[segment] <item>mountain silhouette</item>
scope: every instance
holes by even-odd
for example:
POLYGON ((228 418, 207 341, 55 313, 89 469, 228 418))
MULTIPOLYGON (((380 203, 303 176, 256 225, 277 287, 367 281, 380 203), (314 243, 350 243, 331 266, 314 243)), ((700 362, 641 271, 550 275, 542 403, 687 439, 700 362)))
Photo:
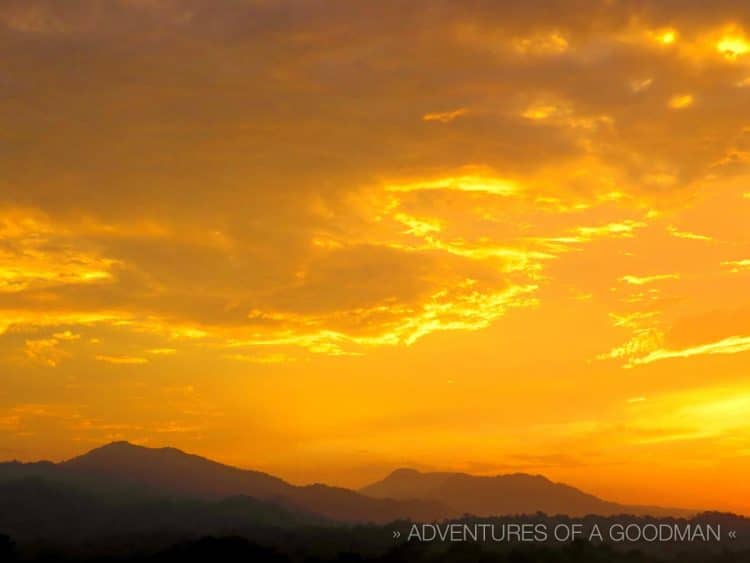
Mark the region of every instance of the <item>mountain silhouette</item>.
POLYGON ((424 473, 411 469, 396 470, 383 480, 357 491, 320 484, 296 486, 266 473, 233 467, 172 448, 149 448, 125 442, 114 442, 64 462, 0 463, 0 506, 17 506, 16 515, 0 509, 0 524, 4 521, 14 529, 18 528, 17 516, 25 514, 29 529, 60 528, 80 510, 88 515, 79 532, 96 529, 100 521, 123 522, 118 528, 127 529, 148 523, 160 523, 169 528, 219 529, 223 525, 248 525, 254 522, 270 525, 292 525, 296 520, 380 524, 402 519, 433 521, 469 514, 480 516, 545 513, 574 516, 627 514, 659 516, 691 514, 687 511, 622 505, 604 500, 564 484, 554 483, 542 476, 517 474, 483 477, 457 473, 424 473), (45 510, 44 506, 67 508, 52 522, 43 519, 32 525, 35 513, 55 514, 55 510, 45 510))
POLYGON ((570 516, 627 514, 659 516, 672 515, 690 515, 691 511, 656 507, 624 505, 604 500, 568 485, 553 482, 543 476, 519 473, 493 476, 475 476, 463 473, 435 472, 424 473, 413 469, 403 468, 395 471, 382 480, 362 488, 358 492, 374 498, 411 499, 433 500, 449 507, 455 511, 480 516, 489 516, 509 514, 532 514, 536 512, 551 514, 565 514, 570 516))
POLYGON ((387 499, 376 499, 348 489, 321 485, 296 486, 263 472, 241 469, 216 462, 172 448, 149 448, 125 442, 114 442, 64 462, 56 464, 48 462, 28 463, 13 462, 0 464, 0 481, 37 478, 63 485, 76 490, 105 497, 110 500, 171 498, 216 501, 229 497, 242 496, 274 503, 289 510, 318 515, 335 521, 384 523, 402 518, 418 520, 440 519, 454 515, 450 510, 435 501, 387 499))
POLYGON ((61 468, 78 475, 84 475, 94 479, 101 478, 113 479, 123 484, 138 484, 152 491, 203 498, 220 498, 241 494, 259 498, 270 498, 288 496, 294 487, 280 479, 259 471, 245 470, 226 465, 170 447, 162 448, 148 448, 121 441, 111 443, 59 464, 61 468))

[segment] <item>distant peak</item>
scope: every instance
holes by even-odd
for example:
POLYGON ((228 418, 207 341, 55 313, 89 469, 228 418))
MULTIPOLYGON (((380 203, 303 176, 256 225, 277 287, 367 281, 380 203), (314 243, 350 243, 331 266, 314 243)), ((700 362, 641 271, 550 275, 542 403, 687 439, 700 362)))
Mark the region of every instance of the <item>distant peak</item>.
POLYGON ((411 468, 397 468, 391 472, 389 476, 394 477, 399 477, 414 476, 421 475, 421 472, 415 469, 411 468))
POLYGON ((132 443, 124 440, 109 443, 95 448, 63 463, 75 465, 86 464, 117 463, 121 463, 127 460, 150 460, 163 459, 167 457, 172 458, 193 458, 198 456, 192 456, 172 447, 154 448, 132 443))
POLYGON ((513 473, 499 474, 495 477, 508 477, 539 480, 550 481, 547 477, 541 474, 534 474, 522 472, 515 472, 513 473))
POLYGON ((94 448, 87 453, 89 454, 97 452, 127 452, 142 451, 150 449, 144 446, 132 443, 124 440, 116 441, 94 448))
POLYGON ((118 441, 114 441, 110 443, 104 445, 95 449, 104 449, 125 448, 136 448, 141 447, 125 440, 120 440, 118 441))
POLYGON ((133 451, 137 450, 140 451, 163 452, 185 453, 178 449, 173 447, 150 447, 134 443, 124 440, 115 441, 93 449, 90 453, 94 451, 106 451, 119 450, 123 451, 128 450, 133 451))
POLYGON ((385 479, 412 480, 422 478, 429 478, 427 479, 440 478, 471 479, 497 479, 515 481, 531 481, 551 483, 553 482, 543 475, 537 474, 532 474, 520 472, 490 475, 479 475, 460 472, 445 472, 441 471, 433 472, 423 472, 413 468, 404 467, 393 470, 385 479))

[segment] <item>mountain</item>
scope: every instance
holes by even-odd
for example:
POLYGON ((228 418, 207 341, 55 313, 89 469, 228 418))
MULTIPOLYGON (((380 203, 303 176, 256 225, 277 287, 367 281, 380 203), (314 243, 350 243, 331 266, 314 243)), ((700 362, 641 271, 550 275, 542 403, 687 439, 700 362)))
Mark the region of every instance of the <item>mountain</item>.
POLYGON ((323 485, 295 486, 265 473, 237 468, 219 463, 172 448, 149 448, 124 442, 114 442, 59 464, 45 462, 26 464, 15 462, 0 464, 0 481, 30 477, 37 477, 106 498, 165 498, 213 501, 240 495, 276 504, 288 510, 318 515, 336 521, 382 523, 404 518, 419 520, 441 519, 454 514, 435 501, 384 499, 376 499, 351 490, 323 485))
POLYGON ((285 497, 295 488, 283 480, 261 472, 241 469, 215 462, 199 456, 186 453, 174 448, 149 448, 122 441, 112 443, 92 450, 85 454, 61 463, 60 467, 70 473, 94 479, 105 478, 124 484, 137 484, 151 491, 202 498, 220 498, 240 494, 261 498, 285 497))
MULTIPOLYGON (((236 468, 172 448, 149 448, 125 442, 114 442, 62 463, 0 463, 0 484, 23 483, 31 500, 40 496, 54 505, 54 495, 79 503, 85 501, 108 518, 125 518, 118 510, 130 505, 136 513, 145 506, 152 506, 166 524, 175 525, 181 521, 175 515, 175 503, 185 510, 199 506, 208 514, 206 523, 233 521, 226 516, 228 508, 217 504, 229 498, 239 497, 240 513, 248 515, 248 522, 290 521, 288 513, 333 522, 385 523, 401 519, 420 521, 441 520, 467 514, 482 516, 537 513, 577 515, 648 514, 655 516, 690 514, 686 511, 628 506, 606 501, 564 484, 554 483, 542 476, 515 474, 485 477, 456 473, 423 473, 410 469, 396 470, 383 480, 357 491, 320 484, 296 486, 266 473, 236 468), (284 511, 282 515, 269 510, 271 505, 284 511), (249 509, 250 502, 260 503, 249 509)), ((22 499, 7 486, 0 488, 0 505, 10 502, 22 503, 22 499)))
POLYGON ((461 473, 437 472, 425 473, 412 469, 398 469, 382 480, 360 489, 360 493, 374 498, 417 499, 436 501, 458 512, 481 516, 512 514, 532 514, 539 511, 549 514, 565 514, 570 516, 632 514, 657 516, 674 515, 689 515, 691 511, 653 507, 629 506, 606 501, 567 485, 553 482, 543 476, 519 473, 493 476, 477 476, 461 473))
POLYGON ((67 483, 35 477, 0 481, 0 530, 19 539, 39 539, 68 541, 106 537, 113 535, 126 536, 155 533, 176 535, 218 533, 250 529, 291 529, 299 526, 325 524, 324 520, 313 515, 287 510, 275 504, 243 496, 231 497, 216 501, 144 496, 107 496, 82 489, 67 483))

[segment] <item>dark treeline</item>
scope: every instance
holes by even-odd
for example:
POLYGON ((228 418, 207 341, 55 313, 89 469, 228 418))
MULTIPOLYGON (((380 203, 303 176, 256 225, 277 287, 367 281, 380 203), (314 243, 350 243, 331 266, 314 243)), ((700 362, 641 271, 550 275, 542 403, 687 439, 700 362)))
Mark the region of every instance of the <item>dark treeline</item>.
POLYGON ((25 561, 43 563, 87 562, 92 563, 138 562, 151 563, 216 562, 241 563, 355 563, 360 562, 383 563, 537 563, 593 562, 602 563, 745 563, 750 562, 750 550, 712 552, 699 549, 686 550, 669 556, 648 554, 636 549, 616 549, 608 545, 595 545, 582 540, 555 546, 534 545, 514 546, 491 546, 475 543, 443 544, 397 543, 383 553, 376 555, 363 554, 353 550, 338 550, 328 553, 313 541, 309 543, 309 548, 301 550, 293 545, 262 545, 241 536, 207 537, 176 543, 168 547, 154 550, 112 544, 110 553, 90 553, 87 547, 18 546, 7 535, 0 535, 0 561, 12 563, 25 561))

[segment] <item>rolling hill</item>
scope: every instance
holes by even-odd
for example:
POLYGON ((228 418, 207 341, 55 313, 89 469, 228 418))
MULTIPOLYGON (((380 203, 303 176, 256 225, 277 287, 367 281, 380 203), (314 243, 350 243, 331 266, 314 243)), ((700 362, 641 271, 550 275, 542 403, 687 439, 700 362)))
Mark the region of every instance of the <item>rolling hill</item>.
POLYGON ((477 476, 461 473, 437 472, 425 473, 412 469, 397 469, 383 480, 359 489, 360 493, 375 498, 432 500, 450 508, 454 511, 479 516, 489 516, 509 514, 531 514, 537 512, 552 514, 565 514, 570 516, 627 514, 659 516, 674 515, 688 516, 692 511, 654 507, 624 505, 604 500, 568 485, 553 482, 543 476, 519 473, 493 476, 477 476))

